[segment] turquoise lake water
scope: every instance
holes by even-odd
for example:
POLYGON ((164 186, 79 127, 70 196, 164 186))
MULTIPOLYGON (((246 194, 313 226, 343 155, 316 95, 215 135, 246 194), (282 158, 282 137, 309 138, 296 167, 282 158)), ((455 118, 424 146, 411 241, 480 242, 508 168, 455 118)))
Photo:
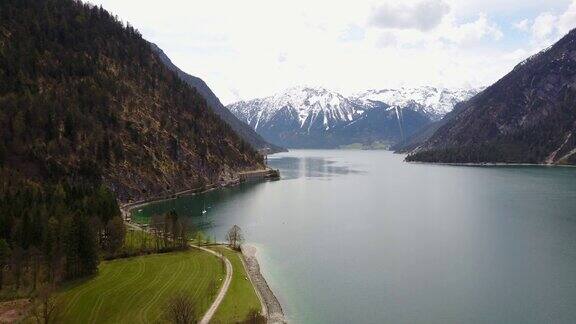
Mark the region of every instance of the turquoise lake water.
POLYGON ((381 151, 299 150, 270 156, 269 165, 280 169, 283 179, 278 181, 243 185, 195 196, 149 205, 134 213, 135 218, 142 220, 174 208, 180 214, 191 218, 196 227, 219 240, 224 240, 226 231, 235 223, 241 227, 248 242, 258 247, 264 274, 281 301, 292 323, 576 323, 576 168, 540 167, 482 167, 448 166, 403 163, 403 156, 381 151))

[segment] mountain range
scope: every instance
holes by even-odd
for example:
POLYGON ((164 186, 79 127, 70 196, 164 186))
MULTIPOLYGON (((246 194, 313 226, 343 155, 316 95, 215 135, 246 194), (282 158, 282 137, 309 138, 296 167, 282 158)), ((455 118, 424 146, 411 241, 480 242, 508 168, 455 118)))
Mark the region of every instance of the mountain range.
POLYGON ((320 87, 295 87, 269 97, 237 102, 226 107, 239 119, 249 125, 259 134, 272 143, 291 148, 335 148, 356 145, 371 147, 388 148, 405 140, 431 123, 440 119, 459 102, 467 100, 482 89, 451 89, 428 87, 371 90, 348 96, 320 87))
POLYGON ((431 136, 412 148, 412 153, 406 160, 411 161, 457 163, 487 163, 491 162, 547 164, 576 164, 576 31, 573 30, 554 45, 518 64, 511 72, 470 100, 458 106, 453 113, 448 115, 443 122, 431 136))

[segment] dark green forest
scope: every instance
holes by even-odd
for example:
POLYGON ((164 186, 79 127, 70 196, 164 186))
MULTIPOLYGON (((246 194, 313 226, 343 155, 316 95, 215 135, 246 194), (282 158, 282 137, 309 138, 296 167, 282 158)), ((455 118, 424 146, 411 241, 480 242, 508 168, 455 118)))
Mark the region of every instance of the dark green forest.
MULTIPOLYGON (((3 271, 9 268, 11 275, 11 282, 16 290, 20 288, 23 278, 28 276, 27 280, 34 288, 38 282, 58 282, 92 274, 96 271, 101 251, 114 252, 120 248, 123 242, 125 231, 116 199, 109 190, 101 186, 97 187, 87 184, 75 184, 65 183, 41 185, 13 177, 9 174, 3 173, 0 198, 0 262, 3 271)), ((4 282, 0 279, 0 286, 4 282)))
MULTIPOLYGON (((203 97, 166 68, 137 30, 101 8, 73 0, 2 0, 0 4, 0 287, 9 285, 16 292, 22 285, 34 290, 39 282, 55 283, 96 273, 99 259, 113 257, 120 252, 126 233, 118 203, 164 195, 214 182, 235 172, 263 167, 263 158, 241 139, 211 111, 203 97)), ((172 214, 170 230, 185 228, 175 222, 172 214)), ((160 249, 174 248, 176 244, 166 243, 160 249)), ((170 241, 177 237, 173 232, 170 241)))

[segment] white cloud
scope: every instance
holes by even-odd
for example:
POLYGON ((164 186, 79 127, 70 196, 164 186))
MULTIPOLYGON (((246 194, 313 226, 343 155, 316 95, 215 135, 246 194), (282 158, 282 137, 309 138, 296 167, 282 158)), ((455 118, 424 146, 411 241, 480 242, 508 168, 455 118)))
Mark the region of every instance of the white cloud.
POLYGON ((543 13, 536 17, 531 29, 532 34, 534 38, 537 42, 547 42, 554 36, 556 32, 557 24, 558 17, 550 13, 543 13))
POLYGON ((374 8, 369 21, 370 25, 381 28, 400 29, 416 29, 422 31, 427 31, 432 29, 439 25, 443 18, 450 10, 449 6, 442 0, 423 0, 411 3, 406 1, 402 2, 397 2, 387 1, 374 8))
POLYGON ((479 41, 485 38, 488 38, 494 40, 499 40, 503 37, 503 33, 497 24, 488 19, 485 13, 481 13, 475 21, 470 22, 459 25, 453 23, 448 26, 444 32, 445 34, 445 38, 456 43, 467 43, 479 41))
POLYGON ((540 13, 532 20, 528 19, 524 19, 514 24, 514 28, 521 31, 530 33, 532 51, 536 51, 542 48, 549 46, 557 41, 572 29, 576 27, 576 0, 571 0, 567 8, 564 12, 560 13, 544 12, 540 13))
POLYGON ((567 10, 559 17, 558 21, 559 21, 558 27, 560 34, 564 34, 575 28, 576 28, 576 1, 573 1, 567 10))
POLYGON ((515 29, 522 31, 528 31, 530 28, 531 23, 529 19, 524 19, 517 22, 513 25, 515 29))
MULTIPOLYGON (((372 88, 418 85, 474 86, 487 85, 499 78, 533 50, 523 48, 526 44, 512 45, 504 27, 512 28, 510 24, 495 20, 499 14, 527 10, 533 14, 525 17, 510 13, 512 22, 528 17, 533 18, 546 10, 558 16, 557 26, 571 25, 576 14, 562 14, 568 6, 567 0, 542 1, 538 0, 443 0, 406 0, 393 2, 393 0, 357 0, 353 1, 309 0, 276 1, 264 0, 165 0, 161 1, 141 0, 88 0, 102 5, 138 28, 146 38, 158 44, 183 70, 203 78, 226 104, 234 100, 265 96, 288 87, 302 84, 319 85, 347 92, 372 88)), ((526 35, 531 35, 533 19, 529 21, 526 35)))

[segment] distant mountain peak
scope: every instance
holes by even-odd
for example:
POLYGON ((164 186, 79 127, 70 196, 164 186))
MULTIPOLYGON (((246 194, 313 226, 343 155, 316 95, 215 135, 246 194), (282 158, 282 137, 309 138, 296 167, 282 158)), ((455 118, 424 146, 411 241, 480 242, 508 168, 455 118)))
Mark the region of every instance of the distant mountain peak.
MULTIPOLYGON (((428 87, 370 90, 346 97, 340 93, 323 87, 309 86, 295 86, 267 97, 233 103, 227 107, 241 120, 247 123, 266 139, 284 145, 299 146, 298 137, 306 138, 307 147, 311 145, 309 139, 312 135, 316 137, 313 142, 323 147, 322 137, 331 136, 331 144, 326 146, 334 145, 334 132, 342 128, 348 128, 352 125, 358 129, 363 124, 372 124, 361 131, 366 138, 348 133, 350 140, 370 141, 375 140, 372 132, 385 133, 395 139, 386 138, 387 141, 397 141, 396 137, 403 138, 405 133, 403 129, 402 112, 409 111, 419 114, 418 124, 439 119, 452 109, 456 103, 471 98, 479 90, 451 89, 428 87), (395 134, 388 133, 384 122, 378 123, 379 118, 399 120, 394 125, 400 128, 395 134), (383 113, 391 110, 391 114, 383 113)), ((342 141, 348 140, 343 137, 342 141)))
POLYGON ((438 120, 451 111, 457 103, 467 100, 482 90, 481 88, 473 88, 469 89, 461 88, 447 88, 427 86, 422 86, 418 87, 411 87, 389 88, 378 90, 374 89, 355 94, 353 98, 365 105, 370 106, 376 103, 383 103, 392 107, 401 108, 411 107, 414 110, 421 111, 433 120, 438 120))

